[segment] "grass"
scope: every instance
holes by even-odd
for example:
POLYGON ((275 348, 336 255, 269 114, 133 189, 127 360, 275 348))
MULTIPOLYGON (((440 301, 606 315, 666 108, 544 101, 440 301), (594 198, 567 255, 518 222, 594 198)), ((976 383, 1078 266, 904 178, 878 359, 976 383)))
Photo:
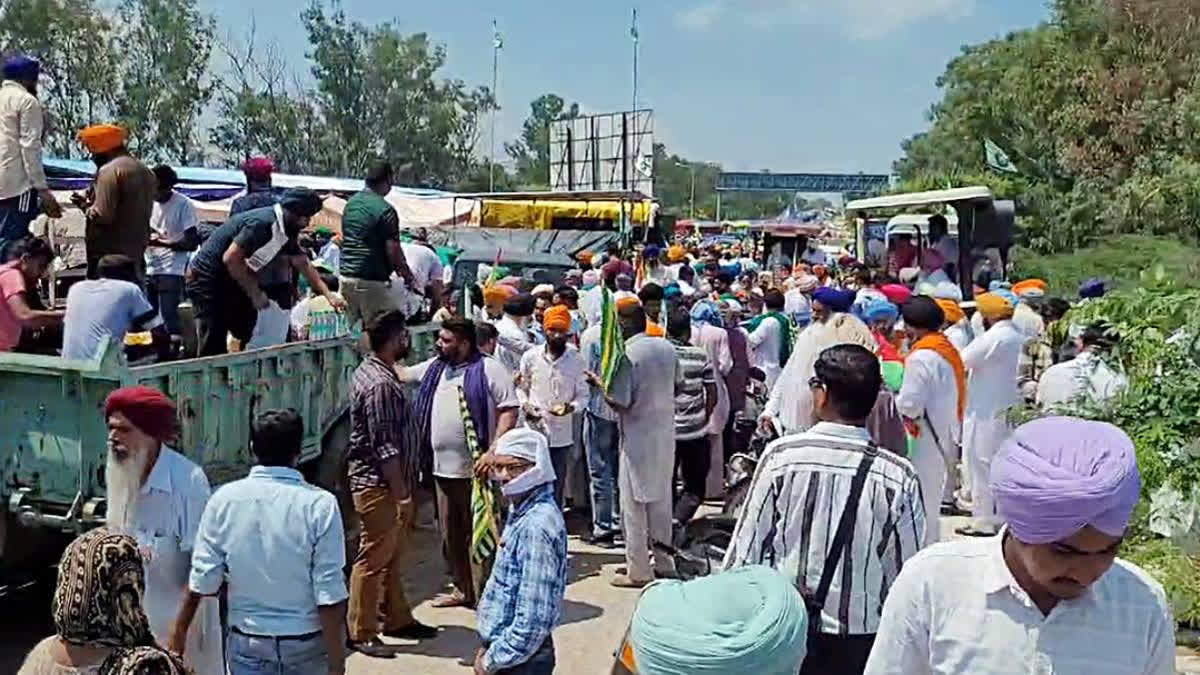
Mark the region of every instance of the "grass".
POLYGON ((1094 246, 1067 253, 1040 255, 1018 248, 1011 253, 1014 263, 1013 279, 1040 278, 1048 282, 1051 294, 1074 299, 1080 284, 1089 278, 1100 277, 1109 282, 1111 288, 1126 288, 1139 285, 1143 271, 1152 276, 1156 265, 1161 265, 1166 279, 1178 288, 1200 288, 1200 250, 1174 239, 1137 235, 1121 235, 1094 246))

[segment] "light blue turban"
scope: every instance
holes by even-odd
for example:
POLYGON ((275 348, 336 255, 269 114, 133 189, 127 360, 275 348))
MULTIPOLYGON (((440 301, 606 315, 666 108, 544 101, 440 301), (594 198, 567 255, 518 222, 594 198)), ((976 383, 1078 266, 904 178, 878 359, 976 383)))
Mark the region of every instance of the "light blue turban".
POLYGON ((796 675, 806 655, 807 639, 807 612, 802 597, 788 578, 776 570, 763 566, 747 566, 686 582, 672 581, 658 582, 647 588, 640 599, 631 624, 630 638, 638 675, 796 675))
POLYGON ((872 299, 861 307, 861 319, 868 323, 880 320, 896 320, 899 315, 899 310, 896 305, 886 300, 872 299))
POLYGON ((692 322, 698 324, 708 324, 722 329, 724 325, 719 309, 716 304, 708 300, 699 300, 692 308, 690 315, 692 322))

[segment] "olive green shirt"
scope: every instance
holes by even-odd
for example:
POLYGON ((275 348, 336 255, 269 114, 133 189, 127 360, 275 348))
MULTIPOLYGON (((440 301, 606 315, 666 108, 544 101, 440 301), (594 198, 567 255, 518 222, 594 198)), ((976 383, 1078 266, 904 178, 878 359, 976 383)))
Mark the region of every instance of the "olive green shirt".
POLYGON ((342 218, 342 244, 340 274, 345 277, 357 279, 384 282, 390 279, 393 267, 387 252, 387 242, 399 240, 399 223, 396 211, 385 199, 375 192, 368 189, 353 195, 345 206, 342 218))

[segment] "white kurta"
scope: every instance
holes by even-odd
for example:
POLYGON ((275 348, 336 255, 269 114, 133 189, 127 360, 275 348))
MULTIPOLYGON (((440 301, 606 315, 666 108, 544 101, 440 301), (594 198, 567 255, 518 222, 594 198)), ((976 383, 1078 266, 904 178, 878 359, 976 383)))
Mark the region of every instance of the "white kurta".
POLYGON ((518 324, 514 318, 507 314, 495 324, 498 333, 497 346, 495 356, 502 363, 513 373, 520 372, 521 359, 525 352, 536 346, 532 336, 529 331, 518 324))
POLYGON ((733 359, 726 330, 707 324, 692 324, 691 343, 704 349, 715 370, 718 400, 710 416, 706 434, 709 440, 710 467, 706 484, 706 496, 713 497, 721 495, 724 485, 724 430, 730 414, 730 397, 725 379, 733 367, 733 359))
POLYGON ((1071 403, 1078 400, 1084 400, 1094 402, 1105 402, 1120 394, 1128 387, 1128 381, 1126 377, 1113 369, 1091 351, 1083 351, 1073 360, 1053 365, 1044 372, 1037 386, 1037 404, 1044 408, 1071 403))
POLYGON ((1005 417, 1007 409, 1021 400, 1017 384, 1019 357, 1027 337, 1007 319, 996 323, 981 336, 977 337, 962 353, 963 362, 968 371, 968 398, 963 427, 963 450, 966 461, 967 479, 971 486, 973 515, 982 524, 991 523, 994 515, 994 500, 989 484, 991 459, 1010 432, 1005 417))
POLYGON ((951 343, 961 352, 973 341, 976 334, 969 320, 963 319, 962 321, 949 327, 944 332, 951 343))
POLYGON ((774 387, 781 374, 784 365, 779 362, 780 349, 783 343, 784 337, 782 331, 787 329, 777 321, 772 319, 761 321, 756 330, 748 334, 748 344, 751 352, 753 364, 762 369, 766 377, 765 383, 768 388, 774 387))
MULTIPOLYGON (((201 468, 169 447, 164 446, 132 509, 131 526, 126 533, 137 539, 145 567, 146 585, 143 605, 156 641, 164 645, 187 590, 193 545, 203 511, 210 494, 209 482, 201 468)), ((187 637, 186 661, 196 673, 224 673, 223 653, 218 604, 214 597, 203 599, 187 637)))
POLYGON ((912 352, 905 362, 903 384, 896 398, 896 404, 900 414, 917 422, 921 432, 914 441, 908 458, 917 470, 921 482, 927 529, 924 545, 928 546, 938 542, 940 536, 939 503, 944 496, 944 487, 948 479, 947 471, 956 465, 955 451, 961 435, 957 404, 958 396, 953 367, 935 351, 922 349, 912 352))

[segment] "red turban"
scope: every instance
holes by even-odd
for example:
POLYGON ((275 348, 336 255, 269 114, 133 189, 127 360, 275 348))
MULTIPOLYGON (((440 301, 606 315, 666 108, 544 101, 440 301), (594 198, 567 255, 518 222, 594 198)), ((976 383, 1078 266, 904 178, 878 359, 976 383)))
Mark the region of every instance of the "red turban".
POLYGON ((905 286, 897 284, 885 284, 878 290, 892 303, 898 305, 902 305, 912 298, 912 291, 905 286))
POLYGON ((105 412, 106 418, 119 411, 141 431, 162 442, 166 442, 175 438, 178 426, 175 405, 170 399, 157 389, 144 386, 133 386, 115 390, 105 399, 105 412))
POLYGON ((270 177, 274 170, 274 165, 271 159, 261 156, 248 158, 244 163, 242 168, 244 173, 249 177, 256 180, 264 180, 270 177))

